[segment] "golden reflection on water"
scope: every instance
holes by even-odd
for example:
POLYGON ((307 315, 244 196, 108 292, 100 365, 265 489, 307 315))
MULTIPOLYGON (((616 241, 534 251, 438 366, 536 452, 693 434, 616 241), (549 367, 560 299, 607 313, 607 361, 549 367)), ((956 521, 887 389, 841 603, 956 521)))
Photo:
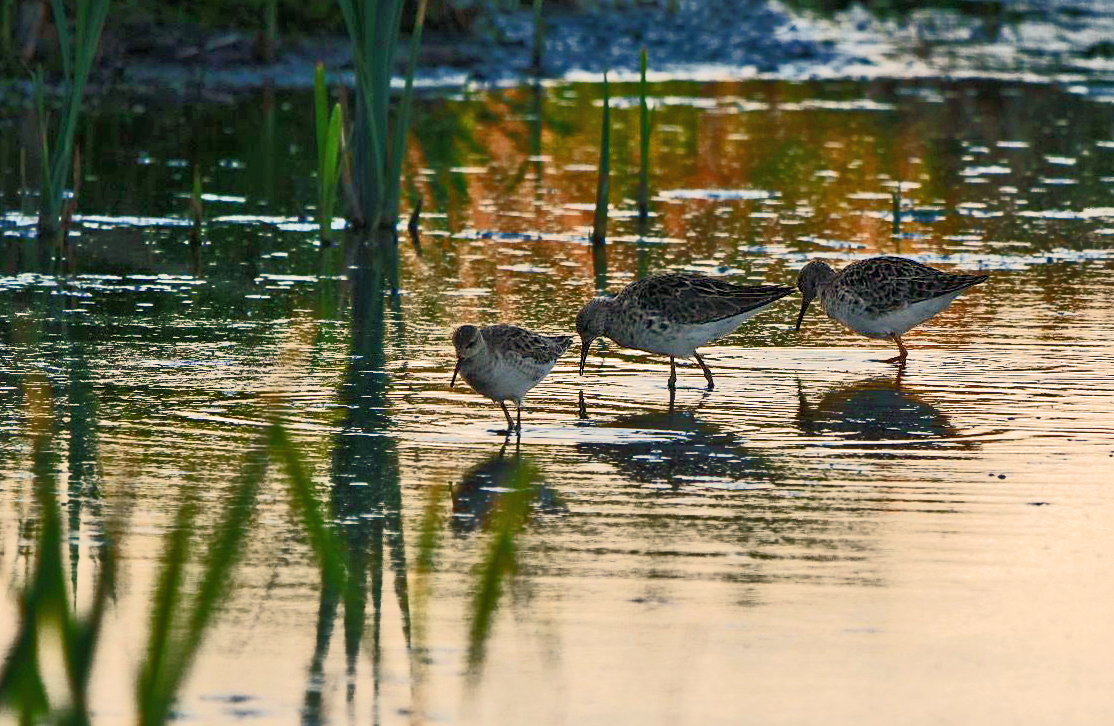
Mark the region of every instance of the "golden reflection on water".
MULTIPOLYGON (((1109 309, 1114 289, 1109 215, 1081 213, 1110 206, 1109 110, 1049 84, 880 82, 662 84, 653 145, 655 215, 644 232, 632 217, 638 142, 635 110, 616 109, 613 241, 602 254, 586 245, 599 125, 594 86, 561 84, 426 101, 410 149, 409 193, 424 199, 422 255, 400 247, 397 286, 390 266, 313 246, 313 233, 213 223, 202 278, 177 277, 188 258, 173 230, 87 231, 75 279, 18 278, 21 243, 10 242, 1 301, 8 320, 0 352, 0 469, 3 473, 0 569, 15 583, 30 565, 26 533, 32 524, 22 384, 29 370, 41 371, 53 384, 77 603, 88 600, 108 503, 129 502, 123 588, 103 639, 92 691, 99 721, 129 721, 135 666, 165 533, 181 496, 196 496, 210 528, 246 448, 277 405, 297 440, 363 586, 346 598, 324 586, 277 478, 266 485, 232 599, 206 645, 179 707, 201 723, 641 723, 1103 723, 1114 715, 1108 649, 1114 588, 1108 548, 1114 504, 1114 382, 1109 309), (668 361, 610 345, 577 377, 574 351, 528 396, 521 441, 503 441, 501 415, 474 393, 447 389, 453 362, 448 333, 459 322, 510 322, 553 333, 570 332, 580 303, 654 270, 689 268, 789 284, 806 258, 823 254, 837 263, 882 252, 915 255, 937 265, 989 271, 993 278, 908 337, 910 360, 902 370, 877 362, 891 351, 815 315, 801 335, 793 332, 794 302, 775 306, 706 352, 718 389, 706 393, 698 368, 682 368, 673 400, 665 387, 668 361), (495 615, 481 675, 472 689, 464 675, 475 573, 518 460, 540 472, 518 544, 518 571, 495 615), (428 520, 442 527, 431 570, 418 573, 428 520), (891 238, 891 193, 901 184, 903 237, 891 238), (38 339, 22 338, 10 320, 36 321, 38 339)), ((226 192, 275 209, 299 206, 288 181, 229 177, 226 192)), ((16 604, 7 598, 0 613, 0 643, 10 640, 16 604)), ((282 136, 311 133, 272 106, 282 136)), ((114 202, 91 189, 90 204, 111 213, 114 202)), ((127 178, 125 187, 151 194, 147 178, 127 178)), ((163 215, 158 197, 139 212, 163 215)))

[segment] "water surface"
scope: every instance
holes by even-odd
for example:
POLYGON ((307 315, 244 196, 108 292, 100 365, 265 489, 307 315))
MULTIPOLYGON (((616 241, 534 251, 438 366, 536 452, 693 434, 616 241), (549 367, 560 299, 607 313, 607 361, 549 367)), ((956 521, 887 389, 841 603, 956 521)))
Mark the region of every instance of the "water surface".
MULTIPOLYGON (((652 220, 641 229, 635 215, 639 131, 634 87, 617 86, 611 236, 605 256, 588 245, 599 133, 599 88, 571 83, 430 97, 417 110, 403 194, 423 200, 421 248, 399 245, 398 278, 358 283, 351 241, 321 249, 312 222, 314 152, 308 95, 270 91, 242 102, 169 109, 106 109, 89 120, 82 224, 70 275, 47 270, 23 225, 35 204, 19 195, 18 142, 4 141, 5 275, 0 281, 0 522, 0 564, 11 594, 0 611, 0 643, 15 630, 15 586, 32 564, 28 381, 49 380, 76 602, 87 602, 108 517, 126 504, 122 587, 101 643, 91 699, 97 723, 132 722, 133 684, 165 536, 184 496, 202 501, 199 531, 213 526, 251 444, 276 411, 291 430, 363 582, 360 602, 338 602, 322 581, 279 474, 269 477, 229 604, 209 638, 177 707, 182 720, 203 723, 895 723, 1101 723, 1114 716, 1111 536, 1114 517, 1114 350, 1110 338, 1114 277, 1114 134, 1106 85, 970 81, 657 83, 652 220), (893 354, 886 344, 857 337, 812 310, 800 335, 792 331, 799 297, 785 299, 706 351, 718 388, 706 393, 698 367, 682 366, 675 398, 667 392, 668 360, 608 345, 590 355, 587 376, 577 377, 575 348, 529 396, 521 440, 504 440, 499 408, 462 387, 449 390, 454 325, 509 322, 552 333, 571 332, 582 302, 651 272, 681 269, 791 285, 804 261, 820 256, 837 265, 876 254, 901 254, 941 267, 992 275, 906 339, 911 358, 903 370, 878 361, 893 354), (469 614, 490 518, 521 460, 539 471, 513 585, 500 604, 480 671, 467 672, 469 614), (429 494, 442 515, 434 570, 425 578, 415 564, 429 494), (206 221, 201 248, 190 248, 187 204, 195 165, 204 174, 206 221), (893 236, 893 193, 900 189, 901 235, 893 236)), ((4 119, 11 140, 32 121, 4 119)))

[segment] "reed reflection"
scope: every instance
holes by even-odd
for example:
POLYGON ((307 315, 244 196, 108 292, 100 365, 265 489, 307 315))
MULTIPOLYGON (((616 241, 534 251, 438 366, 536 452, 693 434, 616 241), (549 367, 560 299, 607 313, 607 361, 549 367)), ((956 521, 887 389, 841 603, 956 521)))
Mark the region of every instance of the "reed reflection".
POLYGON ((94 389, 89 368, 87 346, 79 341, 69 344, 68 371, 64 401, 67 412, 65 419, 68 436, 67 460, 68 464, 68 502, 70 574, 73 598, 77 599, 82 517, 84 509, 87 505, 98 526, 103 522, 102 496, 99 486, 98 444, 96 433, 98 421, 98 398, 94 389))
POLYGON ((355 696, 357 659, 365 634, 366 612, 369 596, 372 609, 369 648, 373 672, 373 723, 379 724, 379 690, 382 657, 381 644, 382 597, 385 569, 392 573, 405 642, 410 648, 410 616, 406 553, 403 535, 401 485, 397 443, 390 433, 391 425, 387 397, 391 382, 385 370, 386 294, 397 278, 397 256, 393 241, 372 244, 351 240, 351 251, 352 354, 338 398, 347 413, 335 441, 332 463, 331 514, 347 556, 348 578, 344 585, 323 578, 317 623, 315 648, 311 661, 303 711, 303 724, 324 723, 322 698, 324 664, 340 604, 344 605, 343 631, 348 681, 346 695, 351 708, 355 696))

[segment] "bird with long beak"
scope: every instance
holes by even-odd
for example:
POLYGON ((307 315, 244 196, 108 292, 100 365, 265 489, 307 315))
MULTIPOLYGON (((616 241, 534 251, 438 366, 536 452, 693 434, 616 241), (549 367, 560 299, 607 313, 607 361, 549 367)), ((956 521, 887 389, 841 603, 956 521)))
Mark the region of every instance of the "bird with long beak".
POLYGON ((676 387, 675 358, 695 358, 706 378, 708 391, 715 389, 712 373, 696 348, 731 333, 747 320, 779 299, 793 292, 793 288, 780 285, 739 285, 723 279, 684 273, 668 273, 645 278, 629 285, 612 298, 598 297, 585 304, 578 316, 576 328, 582 343, 579 371, 582 376, 591 343, 600 337, 606 337, 622 346, 669 356, 671 372, 667 383, 671 391, 676 387))
POLYGON ((797 285, 803 296, 802 306, 795 325, 798 332, 810 303, 817 297, 828 316, 854 331, 869 338, 890 340, 898 346, 900 354, 883 362, 905 364, 908 353, 901 338, 906 332, 945 310, 961 292, 988 279, 988 275, 953 274, 904 258, 884 256, 858 261, 837 272, 821 260, 812 260, 799 272, 797 285))
POLYGON ((522 398, 547 375, 558 359, 571 346, 572 336, 544 336, 516 326, 502 325, 479 327, 472 325, 462 325, 454 331, 452 338, 457 357, 450 388, 454 386, 458 373, 478 393, 500 404, 508 423, 508 432, 521 429, 522 398), (512 419, 506 406, 508 400, 513 401, 517 408, 517 423, 512 419))

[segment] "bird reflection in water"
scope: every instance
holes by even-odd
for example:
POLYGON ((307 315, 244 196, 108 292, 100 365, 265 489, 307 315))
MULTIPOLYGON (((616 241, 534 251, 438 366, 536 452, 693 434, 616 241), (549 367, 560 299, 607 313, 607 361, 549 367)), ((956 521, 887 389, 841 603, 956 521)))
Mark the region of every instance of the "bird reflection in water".
POLYGON ((930 446, 938 443, 940 439, 954 439, 959 435, 947 416, 931 403, 903 386, 901 371, 896 377, 884 376, 873 377, 829 390, 814 404, 810 404, 803 385, 798 378, 798 408, 796 423, 802 433, 808 435, 834 434, 848 439, 871 442, 903 441, 916 446, 930 446))
POLYGON ((537 472, 536 464, 520 452, 520 439, 516 437, 513 453, 507 454, 509 436, 497 453, 482 460, 466 471, 459 482, 452 487, 451 492, 454 515, 451 524, 453 531, 459 534, 466 534, 488 525, 491 516, 503 498, 510 496, 528 496, 531 500, 531 516, 563 514, 567 512, 567 507, 556 492, 539 480, 530 484, 527 491, 519 491, 521 484, 518 479, 528 461, 537 472))
MULTIPOLYGON (((578 444, 578 450, 614 466, 624 478, 641 483, 656 485, 666 484, 675 490, 685 486, 706 486, 720 488, 749 488, 757 484, 773 484, 778 478, 778 466, 767 456, 743 447, 735 434, 697 416, 698 409, 677 409, 671 397, 669 409, 662 411, 643 412, 614 419, 600 425, 600 429, 616 429, 616 441, 589 441, 578 444)), ((582 417, 588 416, 582 395, 581 402, 582 417)))

